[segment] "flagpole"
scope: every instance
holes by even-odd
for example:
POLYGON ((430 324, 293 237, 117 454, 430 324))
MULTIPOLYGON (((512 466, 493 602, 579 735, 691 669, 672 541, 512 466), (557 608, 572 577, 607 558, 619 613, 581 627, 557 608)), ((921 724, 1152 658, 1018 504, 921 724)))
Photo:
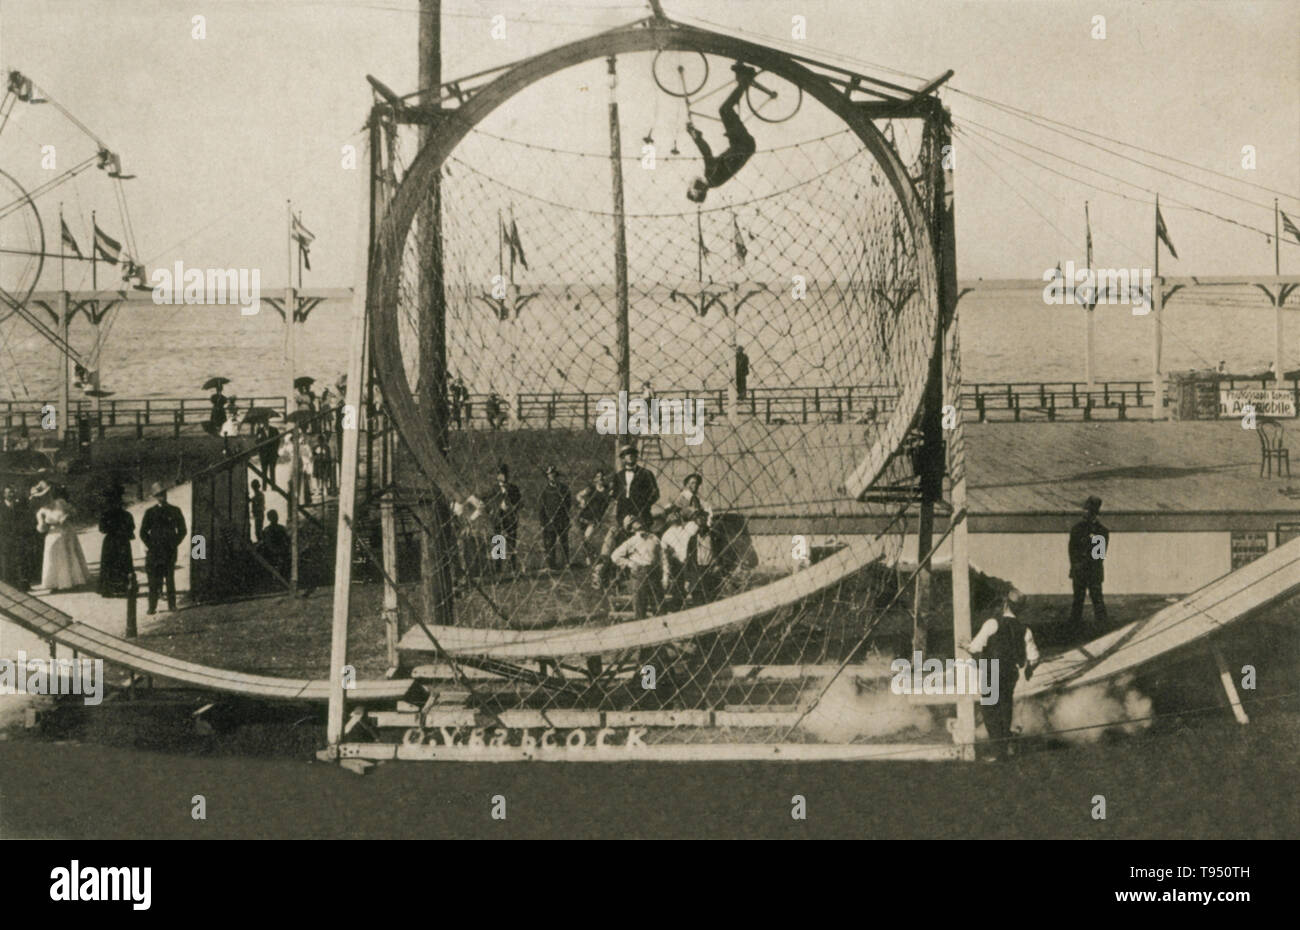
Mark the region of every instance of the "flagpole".
POLYGON ((1163 287, 1159 272, 1159 235, 1160 217, 1157 192, 1156 197, 1156 213, 1154 243, 1154 271, 1151 298, 1152 307, 1151 311, 1153 327, 1152 368, 1153 393, 1152 400, 1152 421, 1160 421, 1164 419, 1164 386, 1162 370, 1162 339, 1163 287))
MULTIPOLYGON (((1274 301, 1275 307, 1275 350, 1274 354, 1275 376, 1276 385, 1280 388, 1284 373, 1284 320, 1282 304, 1281 284, 1279 282, 1277 296, 1274 301)), ((1275 276, 1280 276, 1280 234, 1279 205, 1276 197, 1274 201, 1275 223, 1274 243, 1275 247, 1275 276)))
POLYGON ((92 291, 97 293, 97 262, 98 240, 98 230, 96 217, 96 213, 92 209, 92 291))
POLYGON ((1086 256, 1088 279, 1093 284, 1089 303, 1084 305, 1085 317, 1085 374, 1086 386, 1090 402, 1095 383, 1095 308, 1097 304, 1097 290, 1095 280, 1092 275, 1092 267, 1093 259, 1090 226, 1089 203, 1085 200, 1086 256))
MULTIPOLYGON (((286 199, 287 231, 287 281, 284 302, 288 364, 288 393, 286 399, 286 419, 295 411, 296 343, 296 314, 297 296, 293 283, 293 253, 294 249, 292 203, 286 199)), ((291 596, 296 596, 298 586, 299 568, 298 520, 297 511, 300 495, 300 446, 299 427, 296 422, 290 422, 292 454, 288 490, 290 497, 286 510, 291 546, 290 584, 291 596)))
POLYGON ((60 279, 59 298, 56 304, 59 315, 59 331, 61 359, 60 363, 58 424, 57 437, 61 442, 66 439, 70 412, 69 385, 69 344, 70 330, 68 318, 69 304, 64 273, 63 253, 65 248, 62 235, 63 223, 62 202, 59 206, 60 220, 60 279))

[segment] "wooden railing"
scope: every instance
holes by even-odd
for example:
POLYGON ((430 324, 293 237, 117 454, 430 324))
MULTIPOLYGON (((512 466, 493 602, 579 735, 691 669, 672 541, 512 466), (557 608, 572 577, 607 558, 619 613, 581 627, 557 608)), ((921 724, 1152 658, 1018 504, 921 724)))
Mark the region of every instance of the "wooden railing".
MULTIPOLYGON (((1151 380, 1097 381, 1090 392, 1083 381, 1039 381, 970 383, 963 388, 961 402, 968 419, 976 422, 1075 419, 1129 419, 1152 406, 1153 388, 1151 380)), ((898 392, 888 385, 752 387, 738 403, 739 416, 767 423, 870 423, 895 409, 898 392)), ((207 422, 212 407, 205 397, 190 398, 102 399, 97 407, 92 399, 78 398, 71 408, 74 421, 89 416, 92 432, 101 438, 108 432, 178 436, 184 428, 207 422)), ((578 429, 594 428, 601 411, 600 401, 616 401, 616 395, 606 392, 525 393, 500 399, 496 425, 578 429)), ((39 430, 44 401, 0 401, 0 431, 39 430)), ((707 421, 728 415, 728 388, 703 387, 659 393, 660 400, 687 399, 704 403, 707 421)), ((489 394, 472 394, 459 411, 460 428, 489 429, 489 394)), ((1231 379, 1218 382, 1226 388, 1281 388, 1292 392, 1300 407, 1300 380, 1231 379)), ((251 404, 284 412, 284 397, 240 398, 241 411, 251 404)), ((452 408, 453 429, 457 423, 456 409, 452 408)))
MULTIPOLYGON (((97 401, 82 397, 69 402, 70 430, 88 417, 93 432, 101 438, 110 430, 119 433, 124 430, 133 430, 138 438, 143 438, 147 429, 155 436, 161 428, 163 433, 178 436, 186 426, 205 423, 210 419, 212 407, 208 397, 142 398, 104 398, 97 401)), ((58 403, 53 400, 38 400, 24 401, 0 400, 0 430, 7 432, 20 431, 25 427, 33 437, 41 429, 44 409, 48 407, 57 411, 58 403)), ((242 414, 251 406, 271 408, 282 415, 285 409, 284 396, 274 397, 240 397, 237 403, 242 414)))

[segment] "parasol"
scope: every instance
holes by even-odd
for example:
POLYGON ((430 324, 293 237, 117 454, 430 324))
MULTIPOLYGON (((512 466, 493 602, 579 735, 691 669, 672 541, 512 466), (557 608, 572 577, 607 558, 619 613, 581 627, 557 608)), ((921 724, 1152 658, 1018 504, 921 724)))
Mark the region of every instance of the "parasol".
POLYGON ((230 382, 231 379, 223 377, 213 377, 205 381, 201 388, 202 390, 219 389, 230 382))

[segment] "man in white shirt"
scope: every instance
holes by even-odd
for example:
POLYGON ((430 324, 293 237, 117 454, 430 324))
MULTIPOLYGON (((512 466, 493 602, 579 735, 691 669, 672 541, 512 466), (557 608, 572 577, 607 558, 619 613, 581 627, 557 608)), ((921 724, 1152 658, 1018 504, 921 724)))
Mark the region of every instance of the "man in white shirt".
POLYGON ((661 578, 663 570, 662 547, 659 538, 646 531, 640 519, 633 515, 624 518, 624 526, 633 534, 611 553, 610 559, 615 566, 628 570, 633 586, 633 602, 635 619, 641 619, 657 611, 662 598, 661 578))
POLYGON ((993 758, 1005 758, 1008 754, 1012 736, 1013 692, 1019 680, 1019 668, 1024 667, 1026 681, 1030 680, 1040 657, 1031 631, 1015 614, 1025 603, 1024 595, 1013 587, 1006 595, 1000 617, 987 619, 967 649, 973 657, 996 662, 997 691, 995 703, 980 705, 992 748, 993 758))
POLYGON ((679 508, 673 507, 667 512, 668 526, 662 537, 663 586, 669 601, 675 604, 683 603, 695 581, 696 569, 696 543, 699 526, 694 520, 687 521, 679 508))

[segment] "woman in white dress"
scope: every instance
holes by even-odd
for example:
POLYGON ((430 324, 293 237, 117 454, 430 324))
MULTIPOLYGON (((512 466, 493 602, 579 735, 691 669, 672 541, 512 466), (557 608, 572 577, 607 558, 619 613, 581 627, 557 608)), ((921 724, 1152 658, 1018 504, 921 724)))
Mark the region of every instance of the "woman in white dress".
POLYGON ((89 583, 90 579, 87 563, 76 532, 70 521, 72 510, 60 488, 49 492, 37 514, 37 530, 45 537, 42 586, 51 592, 79 587, 89 583))

